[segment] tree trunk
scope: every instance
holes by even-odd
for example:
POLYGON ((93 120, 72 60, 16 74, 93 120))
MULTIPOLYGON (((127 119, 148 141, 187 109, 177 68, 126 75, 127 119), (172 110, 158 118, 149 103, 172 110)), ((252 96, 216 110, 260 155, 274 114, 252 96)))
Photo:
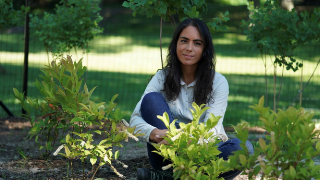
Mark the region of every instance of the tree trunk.
POLYGON ((260 7, 260 0, 253 0, 254 2, 254 7, 260 7))
POLYGON ((6 69, 5 68, 1 66, 1 63, 0 66, 0 74, 6 74, 6 69))

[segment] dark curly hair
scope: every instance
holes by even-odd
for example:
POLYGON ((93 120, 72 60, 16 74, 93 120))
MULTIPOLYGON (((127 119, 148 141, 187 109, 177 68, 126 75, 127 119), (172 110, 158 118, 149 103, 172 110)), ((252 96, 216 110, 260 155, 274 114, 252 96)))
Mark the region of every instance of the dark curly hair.
POLYGON ((195 74, 196 83, 194 91, 193 101, 197 103, 198 105, 203 104, 207 104, 212 99, 211 95, 213 82, 215 71, 215 54, 211 35, 209 30, 206 24, 202 20, 195 18, 190 18, 181 22, 175 31, 171 42, 168 49, 167 61, 167 65, 165 67, 165 71, 166 75, 164 85, 164 90, 166 97, 168 101, 175 100, 178 96, 180 92, 181 86, 180 81, 182 74, 181 64, 177 56, 176 50, 177 48, 177 42, 179 38, 180 34, 185 28, 189 26, 193 26, 198 29, 204 43, 204 47, 201 59, 199 60, 197 68, 195 74))

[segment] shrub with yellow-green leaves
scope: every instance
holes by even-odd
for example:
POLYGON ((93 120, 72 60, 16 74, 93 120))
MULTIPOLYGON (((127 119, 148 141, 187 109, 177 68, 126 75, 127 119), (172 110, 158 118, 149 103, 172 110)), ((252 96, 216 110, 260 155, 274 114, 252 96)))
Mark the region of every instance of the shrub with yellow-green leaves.
MULTIPOLYGON (((320 142, 319 140, 320 130, 315 128, 315 124, 312 120, 313 114, 307 112, 302 108, 297 109, 293 107, 289 107, 286 111, 280 109, 276 112, 272 111, 268 107, 264 107, 264 97, 259 99, 259 103, 250 107, 260 114, 259 120, 263 122, 263 127, 266 131, 265 139, 260 137, 258 147, 255 148, 254 154, 250 157, 245 148, 244 143, 241 146, 245 149, 237 151, 234 155, 230 157, 230 164, 224 164, 231 168, 242 169, 246 171, 251 179, 252 178, 259 173, 263 176, 260 178, 275 179, 281 178, 285 180, 304 179, 320 179, 320 165, 315 165, 313 158, 320 155, 320 142)), ((246 129, 246 123, 242 123, 234 127, 237 133, 237 137, 243 142, 248 138, 248 132, 246 129)))
POLYGON ((217 144, 222 140, 219 140, 212 130, 218 122, 221 116, 215 117, 212 113, 206 123, 199 123, 200 116, 210 107, 204 107, 204 104, 199 107, 196 103, 191 104, 195 110, 191 110, 193 117, 193 121, 187 124, 179 123, 181 129, 177 129, 175 125, 176 120, 169 124, 169 118, 166 112, 162 116, 158 116, 159 119, 163 121, 168 130, 165 139, 168 143, 167 145, 161 144, 162 145, 152 144, 159 150, 154 152, 173 162, 162 169, 173 167, 174 177, 176 179, 180 178, 185 180, 190 179, 218 179, 219 174, 229 171, 231 169, 223 165, 224 159, 217 156, 221 153, 218 149, 217 144))
POLYGON ((71 55, 66 57, 61 57, 60 62, 54 61, 42 69, 43 75, 40 75, 42 81, 36 80, 35 85, 43 97, 40 99, 33 99, 29 97, 24 97, 24 94, 14 88, 15 97, 19 100, 21 105, 27 112, 26 117, 30 122, 32 127, 29 132, 29 137, 34 138, 39 146, 39 150, 46 150, 44 157, 48 157, 53 150, 57 142, 62 145, 55 151, 54 156, 64 147, 65 153, 61 154, 69 159, 71 165, 73 159, 79 159, 83 162, 88 158, 93 166, 100 158, 98 168, 107 163, 117 173, 110 162, 118 159, 119 153, 112 154, 112 148, 115 146, 122 146, 121 142, 125 141, 129 138, 137 139, 141 134, 134 134, 134 127, 129 129, 127 122, 123 119, 123 114, 114 102, 118 95, 114 95, 108 103, 104 102, 96 102, 90 98, 95 88, 89 90, 85 83, 83 76, 86 70, 86 66, 82 66, 82 59, 78 62, 72 61, 71 55), (105 138, 100 142, 94 142, 93 138, 93 134, 97 134, 105 138), (31 112, 32 107, 42 115, 35 117, 31 112), (93 126, 99 129, 94 131, 93 126))

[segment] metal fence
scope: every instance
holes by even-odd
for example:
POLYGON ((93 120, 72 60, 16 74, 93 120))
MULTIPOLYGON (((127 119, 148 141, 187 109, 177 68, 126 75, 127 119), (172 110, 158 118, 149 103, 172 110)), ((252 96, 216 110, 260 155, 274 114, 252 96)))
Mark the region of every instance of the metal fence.
MULTIPOLYGON (((89 68, 85 78, 89 89, 97 86, 92 98, 96 100, 107 101, 115 94, 119 94, 117 101, 119 107, 125 114, 125 119, 129 118, 136 104, 139 100, 150 78, 161 66, 159 43, 159 19, 148 19, 141 17, 133 18, 127 10, 118 12, 113 8, 107 8, 103 10, 105 16, 104 23, 105 32, 97 37, 90 43, 91 50, 90 54, 85 54, 70 52, 75 60, 83 57, 84 64, 89 68), (129 17, 124 23, 120 18, 129 17), (112 15, 114 19, 108 19, 112 15)), ((225 117, 225 125, 235 124, 242 119, 250 121, 254 125, 258 125, 258 114, 247 107, 257 102, 262 95, 266 95, 265 77, 268 81, 268 106, 272 108, 273 100, 273 68, 271 64, 272 58, 267 57, 268 66, 267 77, 265 71, 261 57, 257 51, 251 50, 245 36, 238 30, 234 30, 235 25, 229 32, 213 34, 213 40, 217 56, 217 71, 224 75, 229 83, 230 93, 228 101, 228 107, 225 117)), ((13 96, 13 87, 22 90, 24 50, 23 43, 24 39, 23 28, 9 28, 2 31, 0 35, 0 99, 7 108, 16 116, 21 116, 21 107, 18 102, 13 96)), ((319 44, 310 44, 298 49, 295 54, 298 60, 303 61, 304 65, 303 70, 295 73, 285 70, 278 107, 285 110, 297 95, 301 85, 301 73, 303 86, 307 83, 315 68, 320 57, 319 50, 319 44)), ((40 70, 47 62, 47 54, 42 44, 31 35, 30 39, 28 77, 28 96, 34 98, 41 97, 33 84, 40 74, 40 70)), ((320 97, 319 93, 320 81, 320 69, 318 67, 302 95, 302 105, 305 109, 315 113, 314 120, 320 119, 320 97)), ((173 31, 169 22, 165 23, 163 39, 163 56, 165 60, 167 47, 173 31)), ((282 68, 277 67, 277 90, 280 87, 282 68)), ((0 119, 10 115, 0 107, 0 119)), ((293 105, 299 107, 299 98, 293 105)), ((235 21, 240 21, 240 17, 234 16, 235 21)), ((38 112, 34 111, 36 116, 38 112)), ((277 91, 277 99, 279 94, 277 91)))

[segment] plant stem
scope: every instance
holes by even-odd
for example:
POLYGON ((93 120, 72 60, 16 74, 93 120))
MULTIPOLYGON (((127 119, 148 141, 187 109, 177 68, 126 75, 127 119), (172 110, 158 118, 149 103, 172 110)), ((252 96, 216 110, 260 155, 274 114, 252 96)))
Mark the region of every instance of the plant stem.
POLYGON ((69 173, 69 161, 67 164, 67 180, 70 178, 68 178, 69 176, 68 177, 69 173))
POLYGON ((263 59, 263 55, 261 51, 260 55, 261 54, 262 59, 265 69, 265 84, 266 92, 266 96, 265 100, 266 106, 268 106, 268 102, 267 104, 268 98, 268 85, 267 81, 268 83, 267 78, 267 66, 266 53, 264 58, 263 59))
POLYGON ((49 58, 48 47, 46 45, 46 49, 48 61, 48 65, 50 66, 50 62, 49 58))
MULTIPOLYGON (((301 91, 300 96, 300 107, 302 104, 302 89, 303 75, 303 66, 301 69, 300 85, 300 93, 301 91)), ((302 63, 303 65, 303 61, 302 59, 302 63)))
POLYGON ((302 89, 298 94, 290 105, 291 107, 295 101, 298 97, 303 91, 307 85, 310 81, 314 74, 320 62, 320 59, 319 59, 317 64, 312 74, 307 82, 302 89))
POLYGON ((163 70, 163 65, 162 50, 162 18, 161 16, 160 29, 160 41, 159 39, 160 49, 161 62, 161 66, 163 70))
POLYGON ((83 170, 82 168, 83 172, 83 180, 85 180, 85 176, 84 167, 84 160, 82 163, 83 170))
POLYGON ((175 22, 173 15, 170 16, 171 18, 170 20, 173 30, 175 30, 175 27, 176 27, 176 22, 175 22), (171 19, 172 19, 172 20, 171 19))
POLYGON ((100 164, 95 171, 91 179, 92 180, 93 180, 94 177, 97 171, 100 167, 100 164))
POLYGON ((273 87, 274 96, 273 100, 274 98, 274 104, 273 102, 274 105, 274 109, 273 107, 275 113, 276 111, 276 72, 277 64, 274 64, 274 80, 273 84, 274 82, 273 87))
POLYGON ((278 108, 278 104, 280 100, 281 89, 283 80, 284 64, 283 66, 282 73, 280 85, 278 95, 278 99, 276 104, 276 108, 278 108))
POLYGON ((72 158, 71 161, 71 166, 72 176, 74 180, 75 178, 74 177, 74 173, 73 169, 72 158))
POLYGON ((76 46, 74 46, 74 48, 77 60, 79 60, 78 57, 76 46))

